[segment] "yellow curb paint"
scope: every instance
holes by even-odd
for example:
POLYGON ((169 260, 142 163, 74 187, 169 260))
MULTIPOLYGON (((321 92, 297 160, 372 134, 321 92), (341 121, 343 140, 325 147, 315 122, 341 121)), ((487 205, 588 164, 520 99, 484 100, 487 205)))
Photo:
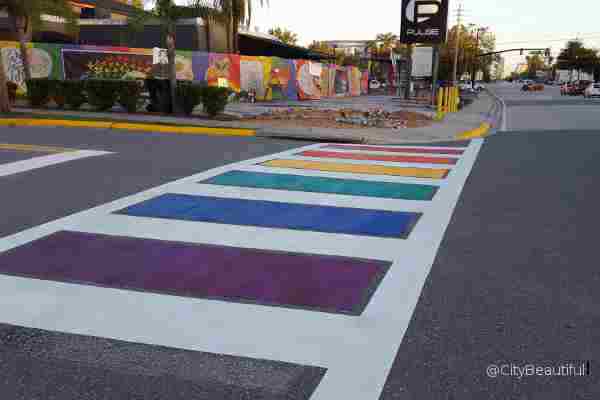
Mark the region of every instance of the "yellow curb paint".
POLYGON ((491 128, 491 125, 487 123, 482 123, 478 128, 468 131, 462 133, 458 135, 457 136, 458 139, 465 139, 480 138, 486 136, 491 128))
POLYGON ((117 129, 137 131, 150 131, 164 133, 193 134, 203 134, 229 136, 256 136, 256 131, 249 129, 223 128, 200 127, 186 126, 172 126, 149 124, 117 123, 111 125, 112 129, 117 129))
POLYGON ((11 126, 31 126, 35 127, 42 126, 48 126, 55 127, 57 126, 66 127, 101 128, 110 128, 112 124, 111 122, 94 121, 76 121, 70 120, 48 119, 12 118, 0 119, 0 125, 11 126))
POLYGON ((379 165, 366 165, 325 162, 283 159, 277 159, 262 163, 261 166, 284 168, 315 170, 330 172, 353 173, 357 174, 378 175, 387 175, 434 179, 444 179, 450 171, 446 169, 419 168, 411 167, 391 167, 379 165))
POLYGON ((20 144, 0 143, 0 150, 22 151, 25 152, 33 152, 56 153, 60 153, 78 151, 74 149, 65 148, 46 146, 30 145, 24 144, 20 144))
POLYGON ((132 131, 145 131, 165 133, 186 134, 198 134, 228 136, 256 136, 256 131, 251 129, 220 128, 185 126, 174 126, 150 124, 119 123, 99 121, 80 121, 53 119, 4 118, 3 118, 0 121, 0 126, 31 126, 35 127, 42 126, 65 127, 97 128, 110 129, 116 129, 132 131))

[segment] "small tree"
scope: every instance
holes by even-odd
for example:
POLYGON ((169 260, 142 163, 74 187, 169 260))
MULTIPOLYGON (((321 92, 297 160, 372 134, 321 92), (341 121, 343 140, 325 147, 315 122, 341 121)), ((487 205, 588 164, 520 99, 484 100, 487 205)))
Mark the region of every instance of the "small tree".
POLYGON ((133 20, 129 27, 134 32, 140 32, 147 21, 154 19, 160 23, 163 33, 167 50, 168 68, 168 77, 170 84, 170 91, 173 108, 177 107, 176 95, 177 83, 175 57, 176 59, 176 29, 178 22, 182 19, 201 18, 206 21, 218 19, 218 12, 208 0, 194 0, 186 6, 179 6, 174 3, 174 0, 155 0, 152 8, 150 12, 141 11, 133 20))
MULTIPOLYGON (((228 47, 231 53, 239 53, 239 38, 238 34, 240 26, 244 25, 248 28, 251 25, 253 5, 252 0, 213 0, 214 5, 220 10, 224 18, 227 31, 227 37, 228 47)), ((268 5, 268 0, 259 0, 259 4, 262 6, 266 4, 268 5)))
POLYGON ((280 27, 276 27, 269 30, 269 34, 274 36, 281 40, 284 43, 290 45, 296 45, 298 41, 298 35, 290 30, 281 28, 280 27))

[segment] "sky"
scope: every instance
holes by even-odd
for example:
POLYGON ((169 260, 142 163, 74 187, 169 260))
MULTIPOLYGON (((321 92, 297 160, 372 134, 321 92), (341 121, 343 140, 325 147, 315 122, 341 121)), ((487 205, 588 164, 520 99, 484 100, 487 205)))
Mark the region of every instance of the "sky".
MULTIPOLYGON (((574 0, 560 3, 554 0, 463 0, 464 14, 463 22, 490 28, 496 35, 498 50, 523 47, 540 48, 550 47, 555 57, 567 40, 576 37, 582 38, 586 46, 600 48, 600 0, 574 0)), ((260 0, 254 0, 255 7, 252 26, 258 26, 263 33, 273 26, 280 26, 291 30, 299 35, 301 45, 308 45, 314 40, 364 40, 373 39, 377 33, 389 32, 400 33, 401 0, 373 0, 369 1, 347 0, 268 0, 269 7, 259 7, 260 0)), ((518 52, 505 55, 507 68, 513 70, 517 63, 524 62, 525 55, 520 56, 518 52)), ((449 26, 456 23, 458 0, 450 0, 449 26)))

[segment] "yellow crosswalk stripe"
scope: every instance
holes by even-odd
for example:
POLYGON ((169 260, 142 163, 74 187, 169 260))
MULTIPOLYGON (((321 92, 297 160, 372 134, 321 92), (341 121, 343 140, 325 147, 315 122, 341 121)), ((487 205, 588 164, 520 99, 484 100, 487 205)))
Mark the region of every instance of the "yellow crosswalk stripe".
POLYGON ((284 168, 316 170, 330 172, 336 172, 375 175, 389 175, 410 177, 436 179, 444 179, 450 171, 447 169, 426 168, 406 167, 399 167, 376 165, 368 165, 326 162, 312 161, 285 159, 277 159, 262 163, 261 166, 284 168))

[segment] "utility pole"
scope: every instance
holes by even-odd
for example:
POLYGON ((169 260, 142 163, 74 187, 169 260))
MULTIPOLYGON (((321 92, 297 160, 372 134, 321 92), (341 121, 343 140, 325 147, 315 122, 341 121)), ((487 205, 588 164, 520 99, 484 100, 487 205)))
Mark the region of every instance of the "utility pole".
POLYGON ((460 35, 461 31, 461 27, 463 7, 461 2, 457 11, 457 24, 455 36, 455 50, 454 57, 453 72, 452 76, 453 80, 453 84, 456 85, 457 81, 458 54, 459 50, 460 35))
MULTIPOLYGON (((471 82, 473 90, 475 86, 476 75, 477 71, 476 70, 476 58, 479 58, 477 57, 473 57, 472 61, 471 70, 471 82)), ((485 33, 488 28, 480 28, 482 27, 476 29, 476 41, 475 54, 476 56, 479 52, 480 33, 485 33)))

